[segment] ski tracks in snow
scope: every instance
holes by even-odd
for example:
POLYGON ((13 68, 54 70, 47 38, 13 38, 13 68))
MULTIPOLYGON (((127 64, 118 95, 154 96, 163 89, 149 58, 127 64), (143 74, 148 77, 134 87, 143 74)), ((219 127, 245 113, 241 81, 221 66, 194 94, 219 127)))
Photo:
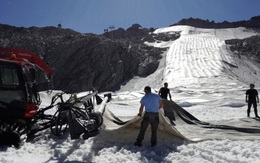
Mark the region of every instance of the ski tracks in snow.
POLYGON ((183 86, 188 86, 192 85, 194 86, 198 85, 200 88, 204 84, 201 79, 205 79, 209 80, 212 78, 225 77, 223 73, 223 66, 221 50, 220 50, 224 42, 222 41, 212 34, 206 33, 201 34, 185 35, 181 37, 173 43, 168 52, 166 58, 166 66, 164 74, 166 81, 170 83, 176 87, 183 86))
POLYGON ((176 93, 180 96, 178 100, 183 101, 190 102, 194 104, 204 102, 213 102, 217 100, 222 100, 228 98, 235 98, 234 94, 240 94, 242 99, 233 99, 237 102, 242 102, 244 96, 244 92, 248 85, 243 78, 243 76, 251 71, 251 69, 237 66, 237 61, 245 62, 232 54, 228 49, 224 41, 216 36, 215 33, 209 32, 207 33, 195 33, 182 35, 178 40, 175 40, 170 47, 166 56, 166 61, 164 73, 164 82, 168 82, 172 92, 176 93))

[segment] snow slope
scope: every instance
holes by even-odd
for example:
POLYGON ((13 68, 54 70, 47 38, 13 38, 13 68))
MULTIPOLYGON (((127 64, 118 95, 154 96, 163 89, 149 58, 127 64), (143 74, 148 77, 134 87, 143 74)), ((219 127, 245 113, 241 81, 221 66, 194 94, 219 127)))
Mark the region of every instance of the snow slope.
MULTIPOLYGON (((171 92, 174 101, 200 120, 213 123, 236 121, 246 117, 245 89, 248 89, 249 83, 255 83, 257 89, 260 85, 256 74, 260 73, 259 67, 245 58, 239 58, 231 53, 224 42, 225 39, 249 37, 257 34, 244 28, 226 29, 202 29, 186 26, 174 26, 170 27, 157 29, 154 33, 171 32, 181 32, 181 37, 175 41, 165 42, 155 42, 152 46, 161 47, 168 47, 168 50, 164 53, 159 66, 156 72, 145 78, 136 77, 130 81, 117 92, 113 92, 112 101, 107 104, 107 109, 123 120, 128 120, 135 116, 138 111, 140 98, 144 95, 143 90, 144 86, 150 85, 156 93, 164 82, 168 82, 171 92)), ((27 163, 32 162, 40 163, 47 162, 55 163, 68 162, 158 162, 201 162, 245 162, 255 163, 260 162, 260 141, 252 138, 241 137, 241 139, 223 138, 210 140, 194 143, 184 143, 176 139, 166 139, 162 141, 158 140, 158 145, 153 148, 149 147, 149 133, 148 131, 144 142, 145 146, 140 148, 133 145, 138 132, 138 128, 121 132, 105 131, 96 137, 85 140, 70 140, 69 135, 59 138, 52 136, 48 130, 44 131, 41 135, 31 142, 27 142, 19 149, 0 147, 0 162, 6 163, 13 162, 27 163)), ((48 104, 51 95, 42 92, 43 106, 48 104)), ((159 132, 163 135, 166 134, 163 130, 159 132)), ((260 123, 255 125, 260 128, 260 123)), ((223 132, 219 130, 220 135, 223 132)))

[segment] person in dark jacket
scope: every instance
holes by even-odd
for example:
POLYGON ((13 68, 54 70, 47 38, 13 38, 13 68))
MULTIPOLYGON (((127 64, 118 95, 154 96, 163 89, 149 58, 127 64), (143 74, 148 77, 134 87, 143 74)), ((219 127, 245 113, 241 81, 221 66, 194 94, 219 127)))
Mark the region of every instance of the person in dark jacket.
MULTIPOLYGON (((164 84, 164 87, 161 87, 158 94, 160 95, 160 96, 163 100, 167 100, 168 98, 168 94, 171 102, 172 100, 170 91, 168 87, 168 83, 166 81, 164 84)), ((171 124, 175 126, 175 123, 172 121, 175 121, 175 116, 173 110, 165 109, 164 110, 164 115, 169 119, 171 124)))
POLYGON ((257 103, 259 103, 258 91, 255 89, 253 88, 255 87, 254 84, 250 84, 250 90, 249 88, 246 92, 246 103, 248 103, 247 116, 250 117, 250 110, 252 105, 253 105, 255 116, 256 117, 258 118, 259 116, 258 117, 257 107, 257 103))
POLYGON ((141 127, 136 141, 134 145, 137 146, 142 146, 142 142, 144 138, 146 130, 149 124, 151 125, 151 147, 156 146, 157 142, 157 130, 159 123, 159 109, 163 107, 163 104, 161 99, 160 96, 154 93, 151 93, 151 88, 148 86, 147 85, 144 89, 145 94, 142 98, 140 102, 141 104, 139 110, 138 116, 142 116, 144 108, 145 108, 145 111, 142 122, 141 123, 141 127))
POLYGON ((171 101, 172 100, 171 97, 170 91, 168 87, 168 83, 166 81, 164 84, 164 87, 161 87, 158 94, 159 94, 161 98, 167 100, 168 94, 171 101))

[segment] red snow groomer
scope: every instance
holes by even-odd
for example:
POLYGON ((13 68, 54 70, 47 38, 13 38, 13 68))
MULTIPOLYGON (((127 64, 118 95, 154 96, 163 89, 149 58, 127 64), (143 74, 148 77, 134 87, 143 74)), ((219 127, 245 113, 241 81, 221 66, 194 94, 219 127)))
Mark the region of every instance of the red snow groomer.
POLYGON ((64 101, 63 98, 64 92, 58 93, 52 97, 52 101, 49 107, 43 108, 39 108, 40 102, 41 102, 39 94, 37 90, 37 84, 36 77, 39 69, 44 72, 47 79, 50 83, 53 73, 53 71, 43 60, 33 53, 28 51, 15 49, 4 48, 0 48, 0 146, 5 145, 19 147, 21 138, 22 135, 26 135, 26 139, 39 131, 50 128, 53 134, 58 136, 63 134, 67 128, 69 128, 71 137, 73 139, 79 138, 83 132, 84 139, 98 134, 103 121, 102 114, 94 112, 93 100, 95 96, 101 104, 102 99, 98 97, 96 91, 78 99, 73 93, 68 100, 64 101), (44 112, 52 108, 56 109, 53 114, 47 114, 44 112))
POLYGON ((23 50, 12 49, 6 48, 0 48, 0 78, 1 76, 0 85, 0 119, 21 118, 32 118, 37 112, 40 101, 39 96, 37 91, 37 87, 36 78, 37 68, 41 69, 46 75, 47 79, 50 80, 54 71, 36 55, 34 53, 23 50))

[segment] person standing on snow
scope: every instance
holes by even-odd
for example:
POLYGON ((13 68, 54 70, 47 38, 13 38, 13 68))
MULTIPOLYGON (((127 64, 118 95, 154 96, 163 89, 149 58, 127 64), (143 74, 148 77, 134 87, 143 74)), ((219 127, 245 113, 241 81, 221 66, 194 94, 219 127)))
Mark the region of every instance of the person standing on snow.
POLYGON ((151 88, 148 86, 147 85, 144 89, 145 94, 142 98, 140 102, 141 103, 141 107, 140 105, 138 116, 142 116, 142 114, 145 107, 145 111, 142 122, 141 123, 141 127, 136 141, 134 145, 139 147, 142 146, 142 141, 143 141, 146 130, 149 124, 151 125, 151 147, 156 146, 157 142, 157 130, 159 123, 159 109, 163 107, 163 104, 161 99, 160 96, 154 93, 151 93, 151 88))
POLYGON ((167 100, 168 94, 171 101, 172 100, 171 97, 170 90, 168 88, 168 84, 166 81, 164 84, 164 87, 161 87, 158 94, 159 94, 161 98, 167 100))
POLYGON ((249 88, 246 92, 246 103, 248 103, 247 116, 250 117, 250 111, 252 104, 253 104, 255 115, 255 117, 259 117, 257 111, 257 103, 259 103, 259 99, 257 90, 253 88, 255 87, 254 84, 250 84, 250 90, 249 88))
MULTIPOLYGON (((170 95, 170 90, 168 88, 168 84, 166 81, 164 84, 164 87, 161 87, 158 94, 160 95, 160 96, 163 100, 167 100, 168 94, 171 102, 172 101, 171 94, 170 95)), ((175 118, 174 113, 172 108, 170 109, 166 107, 165 109, 164 107, 164 115, 169 119, 171 124, 175 126, 175 123, 172 121, 175 121, 175 118)))

